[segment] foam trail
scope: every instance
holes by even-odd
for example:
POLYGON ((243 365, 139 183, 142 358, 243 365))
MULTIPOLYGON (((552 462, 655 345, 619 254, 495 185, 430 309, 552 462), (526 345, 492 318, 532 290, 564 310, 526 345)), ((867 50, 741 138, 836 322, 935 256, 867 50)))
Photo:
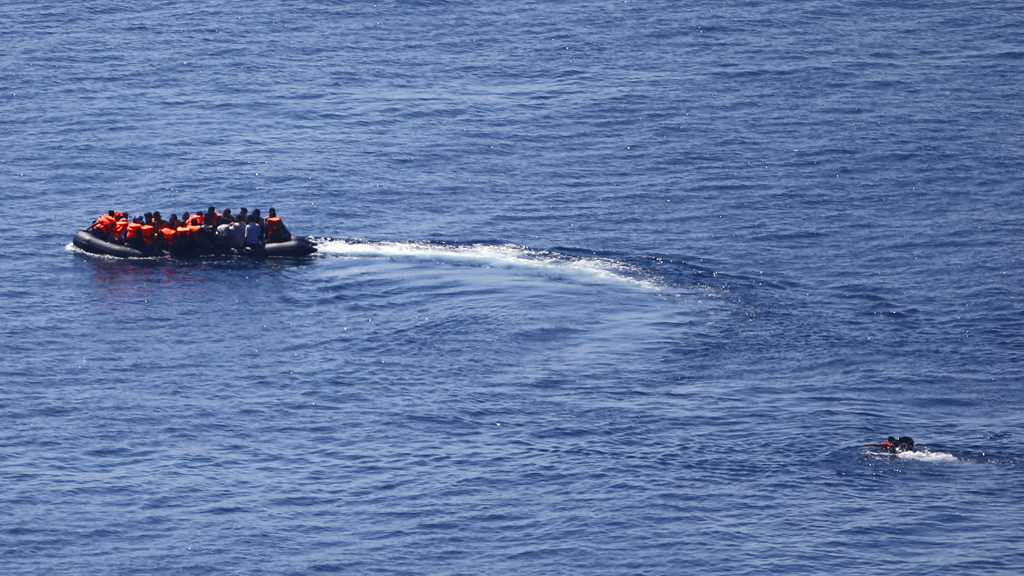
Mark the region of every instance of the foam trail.
POLYGON ((621 282, 656 290, 661 288, 661 283, 645 275, 643 270, 614 259, 599 257, 577 257, 550 251, 536 250, 510 244, 445 244, 426 242, 375 242, 325 239, 319 242, 318 251, 323 254, 354 258, 405 259, 417 259, 483 267, 526 268, 545 274, 564 276, 569 275, 583 276, 601 282, 621 282))
POLYGON ((898 453, 896 456, 901 459, 928 462, 942 463, 943 462, 953 462, 957 460, 955 456, 951 454, 943 452, 932 452, 925 449, 920 451, 915 451, 898 453))

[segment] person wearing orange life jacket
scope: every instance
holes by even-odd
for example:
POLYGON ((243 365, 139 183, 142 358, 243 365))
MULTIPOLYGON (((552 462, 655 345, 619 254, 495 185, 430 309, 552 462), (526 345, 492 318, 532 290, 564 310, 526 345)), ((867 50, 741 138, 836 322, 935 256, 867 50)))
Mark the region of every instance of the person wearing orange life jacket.
POLYGON ((92 225, 89 229, 94 235, 101 239, 106 241, 114 230, 116 223, 116 212, 110 209, 106 214, 102 214, 92 225))
POLYGON ((175 253, 175 238, 177 234, 177 216, 172 213, 170 221, 164 221, 160 227, 159 232, 162 238, 162 242, 163 248, 172 253, 175 253))
POLYGON ((144 215, 145 220, 143 224, 140 228, 140 233, 143 243, 142 251, 145 253, 151 253, 158 249, 163 238, 157 234, 156 229, 153 223, 153 214, 148 212, 144 215))
POLYGON ((202 232, 203 222, 203 215, 197 212, 190 217, 187 225, 192 245, 198 249, 201 249, 208 244, 202 232))
POLYGON ((116 221, 114 227, 108 235, 107 241, 118 244, 123 244, 128 222, 126 215, 118 212, 116 217, 116 221))
POLYGON ((207 212, 203 216, 203 224, 212 226, 215 229, 220 224, 221 214, 217 212, 213 206, 209 206, 207 212))
POLYGON ((266 238, 268 243, 283 242, 290 240, 291 236, 289 232, 281 220, 276 214, 276 210, 270 207, 268 216, 265 221, 266 238))
POLYGON ((189 212, 184 212, 181 219, 177 222, 175 240, 176 249, 180 252, 190 249, 192 245, 192 239, 190 230, 188 225, 188 221, 190 216, 189 212))
POLYGON ((143 222, 143 216, 139 215, 134 218, 132 222, 127 225, 125 233, 125 243, 131 247, 141 251, 143 243, 140 230, 143 222))

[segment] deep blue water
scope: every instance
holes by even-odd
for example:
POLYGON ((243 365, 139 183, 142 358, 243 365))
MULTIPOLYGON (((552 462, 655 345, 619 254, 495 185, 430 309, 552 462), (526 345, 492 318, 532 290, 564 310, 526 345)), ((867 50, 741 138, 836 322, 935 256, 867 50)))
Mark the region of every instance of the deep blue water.
POLYGON ((0 200, 5 231, 0 241, 0 574, 836 574, 1018 574, 1024 571, 1024 335, 1022 239, 1024 144, 1024 10, 1015 2, 550 2, 210 2, 191 5, 173 2, 0 3, 0 200), (89 256, 69 248, 71 236, 104 210, 193 212, 210 206, 277 208, 292 231, 321 239, 319 255, 309 259, 256 261, 125 261, 89 256), (917 453, 882 457, 862 446, 892 434, 914 436, 917 453))

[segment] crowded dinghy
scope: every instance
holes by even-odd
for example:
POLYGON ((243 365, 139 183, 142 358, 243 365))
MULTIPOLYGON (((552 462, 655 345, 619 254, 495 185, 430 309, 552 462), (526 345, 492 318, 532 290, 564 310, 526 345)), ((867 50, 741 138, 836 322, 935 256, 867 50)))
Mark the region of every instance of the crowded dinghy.
POLYGON ((258 209, 248 212, 246 208, 240 209, 237 215, 233 215, 229 207, 218 213, 211 205, 205 213, 184 212, 180 218, 173 214, 165 221, 159 211, 131 217, 128 213, 111 210, 99 217, 90 227, 77 233, 72 241, 75 246, 86 252, 124 258, 142 258, 168 256, 186 258, 212 256, 242 256, 257 257, 276 256, 293 257, 306 256, 316 252, 315 243, 307 239, 292 235, 272 207, 265 220, 258 209))

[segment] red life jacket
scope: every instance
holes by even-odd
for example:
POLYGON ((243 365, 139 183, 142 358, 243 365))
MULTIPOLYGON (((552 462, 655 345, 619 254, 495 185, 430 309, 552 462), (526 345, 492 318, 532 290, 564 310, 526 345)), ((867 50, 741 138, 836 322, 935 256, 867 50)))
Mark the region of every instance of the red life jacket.
POLYGON ((152 246, 154 242, 154 226, 151 224, 143 224, 140 228, 140 232, 143 240, 146 244, 152 246))
POLYGON ((163 243, 168 246, 173 246, 176 234, 176 230, 174 228, 166 227, 159 230, 163 237, 163 243))
POLYGON ((139 238, 140 233, 141 223, 132 222, 127 225, 126 229, 126 233, 125 237, 128 239, 134 239, 139 238))
POLYGON ((268 236, 272 235, 276 233, 283 233, 284 228, 280 218, 276 216, 271 216, 273 217, 269 217, 265 220, 266 226, 266 233, 268 236))

